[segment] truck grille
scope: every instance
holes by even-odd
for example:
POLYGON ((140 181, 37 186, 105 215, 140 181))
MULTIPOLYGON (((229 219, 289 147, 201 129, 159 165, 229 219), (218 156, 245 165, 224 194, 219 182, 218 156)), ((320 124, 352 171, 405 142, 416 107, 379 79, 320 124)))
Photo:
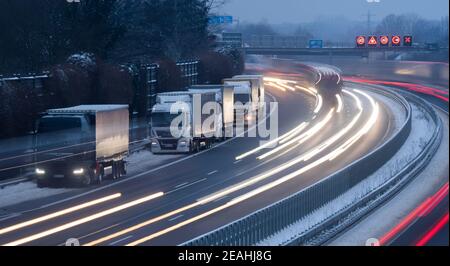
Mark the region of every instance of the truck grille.
POLYGON ((167 139, 165 140, 160 140, 160 145, 162 149, 169 150, 175 150, 177 149, 178 141, 177 139, 167 139))
POLYGON ((159 130, 155 133, 157 133, 158 137, 166 138, 170 138, 173 137, 170 131, 165 131, 159 130))

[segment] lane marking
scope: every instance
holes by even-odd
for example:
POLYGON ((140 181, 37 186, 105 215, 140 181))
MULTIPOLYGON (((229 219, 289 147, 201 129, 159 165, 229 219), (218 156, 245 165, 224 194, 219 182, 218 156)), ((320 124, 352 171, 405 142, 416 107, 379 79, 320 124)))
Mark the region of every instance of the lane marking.
POLYGON ((190 183, 186 182, 181 184, 180 184, 176 186, 175 187, 175 188, 179 188, 184 186, 190 183))
POLYGON ((207 180, 207 178, 202 178, 204 179, 201 179, 191 183, 187 183, 183 186, 176 188, 170 191, 165 193, 166 195, 171 194, 182 189, 184 189, 192 186, 193 185, 194 185, 207 180))
POLYGON ((110 243, 109 246, 113 246, 118 243, 122 242, 133 237, 133 235, 132 235, 125 237, 116 241, 110 243))
POLYGON ((185 215, 181 214, 179 215, 169 219, 168 221, 173 221, 180 218, 184 216, 185 215))
POLYGON ((214 170, 214 171, 208 173, 207 175, 209 176, 219 172, 218 170, 214 170))

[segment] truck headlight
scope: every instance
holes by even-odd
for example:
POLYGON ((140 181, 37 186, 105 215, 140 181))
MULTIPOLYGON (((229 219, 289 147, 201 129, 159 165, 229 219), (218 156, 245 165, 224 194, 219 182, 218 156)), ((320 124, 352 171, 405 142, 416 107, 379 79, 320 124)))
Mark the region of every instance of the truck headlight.
POLYGON ((45 170, 38 168, 36 168, 35 171, 37 175, 43 175, 47 172, 45 170))
POLYGON ((158 142, 154 141, 152 141, 151 144, 153 146, 157 146, 158 144, 158 142))
POLYGON ((84 169, 82 168, 78 168, 80 169, 75 169, 73 172, 73 174, 78 175, 82 175, 84 173, 84 169))
POLYGON ((179 145, 183 147, 187 145, 187 142, 183 140, 184 141, 180 141, 179 144, 179 145))

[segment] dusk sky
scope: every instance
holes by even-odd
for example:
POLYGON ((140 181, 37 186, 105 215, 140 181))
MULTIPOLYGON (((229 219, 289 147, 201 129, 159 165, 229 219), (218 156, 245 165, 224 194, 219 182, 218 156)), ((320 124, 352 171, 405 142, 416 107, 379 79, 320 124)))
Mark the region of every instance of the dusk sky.
POLYGON ((381 20, 385 15, 392 14, 415 13, 427 19, 439 19, 443 16, 448 16, 449 4, 448 0, 379 0, 381 3, 368 3, 369 0, 228 0, 228 3, 222 7, 220 13, 232 15, 244 22, 259 22, 265 20, 270 23, 288 23, 309 22, 320 16, 344 17, 353 20, 362 20, 364 15, 367 14, 369 7, 375 16, 373 20, 381 20))

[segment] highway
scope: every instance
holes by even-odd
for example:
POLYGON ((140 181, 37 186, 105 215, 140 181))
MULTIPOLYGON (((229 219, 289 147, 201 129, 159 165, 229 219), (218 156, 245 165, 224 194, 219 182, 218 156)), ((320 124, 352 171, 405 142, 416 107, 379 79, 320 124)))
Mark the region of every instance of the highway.
POLYGON ((372 150, 391 136, 395 128, 392 110, 385 104, 383 96, 358 86, 346 85, 343 93, 334 100, 326 101, 312 90, 304 86, 301 79, 295 80, 289 75, 289 80, 278 77, 265 81, 270 100, 278 102, 279 138, 275 141, 276 147, 260 149, 260 139, 248 137, 232 139, 209 150, 153 169, 145 169, 117 183, 110 183, 60 201, 52 197, 27 203, 29 210, 25 211, 23 204, 10 207, 8 211, 19 214, 0 220, 0 245, 64 245, 68 238, 77 238, 82 245, 177 245, 233 221, 294 193, 316 182, 349 164, 372 150))

